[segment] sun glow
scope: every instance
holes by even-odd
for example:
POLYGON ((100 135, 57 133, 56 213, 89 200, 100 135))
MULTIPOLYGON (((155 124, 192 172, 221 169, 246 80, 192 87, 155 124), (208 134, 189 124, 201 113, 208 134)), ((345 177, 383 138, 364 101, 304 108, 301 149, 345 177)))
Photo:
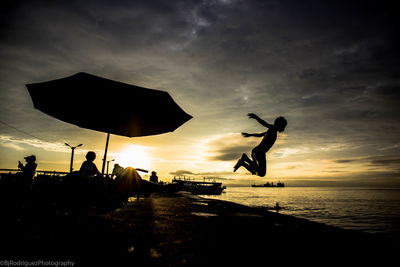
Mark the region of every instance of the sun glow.
POLYGON ((151 169, 151 158, 148 152, 148 148, 140 146, 136 146, 132 145, 128 147, 127 147, 119 152, 118 152, 116 157, 115 158, 115 163, 116 163, 124 167, 131 167, 144 169, 148 170, 151 169))

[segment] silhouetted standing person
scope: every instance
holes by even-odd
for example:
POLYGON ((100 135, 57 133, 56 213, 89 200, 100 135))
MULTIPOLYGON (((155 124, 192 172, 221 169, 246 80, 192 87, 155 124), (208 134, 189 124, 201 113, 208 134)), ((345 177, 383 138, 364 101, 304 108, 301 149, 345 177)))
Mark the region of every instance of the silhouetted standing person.
POLYGON ((262 125, 268 129, 268 131, 260 133, 251 134, 247 133, 241 133, 245 137, 252 137, 250 136, 259 137, 263 137, 261 143, 253 149, 251 154, 252 160, 245 154, 243 154, 234 167, 235 172, 239 167, 243 166, 254 175, 255 174, 261 177, 265 176, 266 172, 266 152, 272 147, 275 142, 277 138, 277 133, 284 131, 287 125, 287 121, 284 117, 280 117, 276 118, 274 124, 270 124, 266 122, 253 113, 249 113, 248 115, 250 119, 255 119, 262 125))
POLYGON ((84 176, 90 177, 97 176, 101 176, 100 172, 98 171, 97 167, 94 162, 96 156, 95 152, 92 151, 88 151, 86 155, 86 161, 83 162, 81 166, 80 171, 84 176))
POLYGON ((22 179, 21 184, 22 182, 23 187, 28 188, 32 185, 33 179, 34 178, 37 166, 36 162, 36 157, 35 155, 31 155, 24 158, 26 162, 25 167, 19 160, 18 163, 18 167, 22 172, 22 179))
POLYGON ((158 176, 157 176, 155 171, 152 171, 152 173, 150 177, 150 181, 156 183, 158 183, 158 176))
POLYGON ((275 212, 278 212, 282 209, 277 201, 276 204, 273 209, 277 211, 275 212))

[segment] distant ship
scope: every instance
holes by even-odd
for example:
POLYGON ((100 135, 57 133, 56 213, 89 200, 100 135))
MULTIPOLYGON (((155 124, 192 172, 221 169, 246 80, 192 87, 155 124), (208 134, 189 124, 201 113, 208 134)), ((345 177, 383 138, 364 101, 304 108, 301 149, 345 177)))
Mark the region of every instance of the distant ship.
POLYGON ((251 185, 251 187, 285 187, 285 184, 281 182, 279 182, 276 184, 275 185, 272 181, 271 183, 267 182, 264 184, 257 185, 255 184, 251 185))
POLYGON ((173 185, 178 183, 182 185, 182 189, 183 191, 187 191, 197 195, 220 195, 226 187, 227 186, 222 186, 222 183, 214 182, 216 181, 210 182, 206 182, 205 179, 207 178, 203 178, 203 181, 199 181, 191 180, 190 178, 182 177, 175 177, 172 181, 173 185))

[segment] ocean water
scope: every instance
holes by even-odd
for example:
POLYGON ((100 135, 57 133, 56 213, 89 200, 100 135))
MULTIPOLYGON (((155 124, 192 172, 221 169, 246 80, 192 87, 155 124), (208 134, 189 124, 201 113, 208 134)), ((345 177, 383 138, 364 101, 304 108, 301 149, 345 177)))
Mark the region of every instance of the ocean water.
POLYGON ((371 233, 377 233, 400 240, 400 189, 394 189, 346 187, 295 187, 273 188, 229 187, 219 196, 205 196, 203 197, 229 201, 250 206, 272 208, 278 203, 283 209, 279 211, 280 213, 294 216, 348 229, 359 230, 371 233))

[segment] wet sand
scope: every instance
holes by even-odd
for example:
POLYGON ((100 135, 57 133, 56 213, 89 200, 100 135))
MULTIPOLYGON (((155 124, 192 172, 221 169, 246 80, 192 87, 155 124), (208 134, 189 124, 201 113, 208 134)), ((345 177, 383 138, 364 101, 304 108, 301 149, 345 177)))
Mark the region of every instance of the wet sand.
POLYGON ((218 265, 268 265, 272 263, 305 263, 313 265, 320 265, 350 263, 360 264, 378 260, 381 264, 385 261, 389 262, 398 248, 396 242, 376 235, 346 230, 257 208, 249 207, 229 202, 207 199, 181 192, 176 194, 155 194, 127 204, 121 208, 101 216, 47 216, 36 211, 26 218, 20 218, 12 222, 3 219, 1 227, 1 259, 26 259, 70 260, 81 266, 93 266, 99 264, 105 264, 109 266, 135 266, 218 265))

